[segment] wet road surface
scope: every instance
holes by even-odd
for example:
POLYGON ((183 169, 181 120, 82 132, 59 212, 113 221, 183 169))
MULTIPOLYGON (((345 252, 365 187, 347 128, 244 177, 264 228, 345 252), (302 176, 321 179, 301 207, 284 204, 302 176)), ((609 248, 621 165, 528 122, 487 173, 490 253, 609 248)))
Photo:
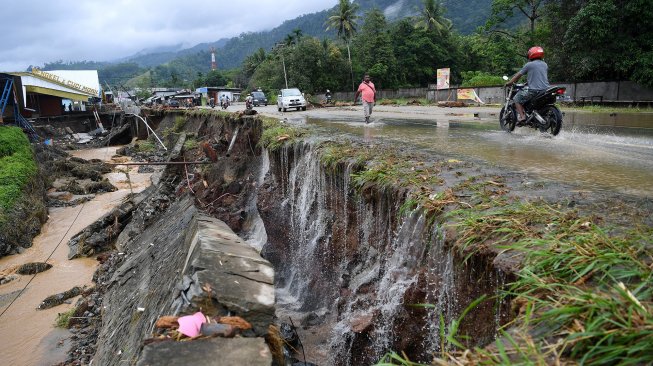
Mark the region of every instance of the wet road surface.
POLYGON ((307 123, 362 137, 372 142, 388 140, 441 154, 483 161, 524 173, 526 179, 545 179, 575 185, 577 190, 606 190, 653 198, 653 113, 604 112, 598 113, 564 110, 564 121, 561 133, 554 137, 542 134, 531 128, 517 128, 514 133, 506 133, 498 127, 498 108, 480 107, 456 108, 441 108, 433 106, 376 106, 373 115, 373 123, 364 125, 360 106, 315 109, 304 112, 278 113, 275 106, 268 106, 263 112, 295 122, 303 119, 307 123))

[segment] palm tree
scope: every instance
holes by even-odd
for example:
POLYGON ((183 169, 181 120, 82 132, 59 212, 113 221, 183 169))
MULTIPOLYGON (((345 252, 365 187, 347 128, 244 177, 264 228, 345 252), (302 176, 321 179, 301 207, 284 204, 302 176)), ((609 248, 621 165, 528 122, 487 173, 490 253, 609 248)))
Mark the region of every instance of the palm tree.
POLYGON ((292 31, 292 32, 297 43, 299 43, 300 39, 302 38, 303 34, 302 30, 298 28, 297 28, 292 31))
POLYGON ((352 84, 352 90, 354 89, 353 72, 353 68, 351 60, 350 44, 351 40, 356 32, 356 29, 358 16, 356 13, 358 9, 358 4, 352 3, 348 0, 339 0, 339 5, 329 17, 326 22, 327 30, 334 28, 337 29, 337 35, 346 43, 350 68, 350 73, 352 84))
POLYGON ((450 30, 452 25, 451 21, 443 16, 445 8, 435 0, 422 0, 423 7, 420 11, 419 19, 415 25, 415 27, 420 27, 428 31, 434 31, 440 35, 450 30))
POLYGON ((293 35, 291 34, 287 34, 284 40, 285 45, 290 46, 291 46, 295 43, 295 39, 293 35))

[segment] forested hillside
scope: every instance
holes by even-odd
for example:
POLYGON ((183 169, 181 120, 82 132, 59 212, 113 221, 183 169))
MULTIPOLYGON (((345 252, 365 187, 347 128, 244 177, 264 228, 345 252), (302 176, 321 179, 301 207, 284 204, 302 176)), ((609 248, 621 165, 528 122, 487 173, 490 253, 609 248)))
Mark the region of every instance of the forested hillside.
POLYGON ((648 1, 608 0, 469 0, 464 2, 449 0, 441 3, 436 0, 362 0, 354 2, 343 0, 333 9, 303 16, 285 22, 269 32, 245 33, 232 39, 216 41, 219 71, 210 72, 209 43, 175 53, 162 52, 152 55, 141 55, 119 64, 84 62, 46 64, 46 69, 64 68, 98 68, 103 83, 143 87, 158 86, 193 87, 224 82, 236 87, 278 89, 285 84, 282 64, 286 63, 289 82, 309 92, 331 89, 346 90, 365 72, 371 73, 380 87, 424 86, 434 81, 437 68, 451 67, 453 84, 477 85, 500 82, 497 76, 514 73, 525 61, 526 50, 533 45, 545 46, 551 81, 568 81, 632 80, 648 86, 653 86, 653 30, 641 24, 653 24, 653 10, 648 1), (351 26, 349 34, 335 34, 343 20, 351 26), (482 24, 477 32, 466 34, 458 29, 470 29, 482 24), (350 10, 343 19, 342 6, 350 6, 350 10), (333 23, 329 31, 324 30, 328 22, 333 23))
MULTIPOLYGON (((245 58, 261 48, 268 52, 276 44, 284 41, 287 35, 298 29, 303 36, 334 39, 336 35, 333 30, 326 31, 324 25, 332 8, 320 12, 303 15, 283 23, 270 31, 254 32, 246 32, 230 39, 222 39, 209 43, 202 43, 190 48, 178 51, 144 52, 121 59, 118 63, 77 62, 64 62, 60 61, 46 64, 44 70, 98 68, 101 80, 112 84, 125 83, 130 79, 147 72, 153 68, 154 82, 164 80, 169 84, 173 81, 181 82, 197 78, 198 72, 204 75, 210 71, 210 59, 209 48, 213 46, 217 49, 216 55, 219 69, 224 70, 239 67, 245 58)), ((455 0, 446 0, 442 2, 447 9, 446 16, 452 20, 453 27, 463 33, 469 33, 485 23, 490 11, 491 0, 470 0, 463 2, 455 0)), ((359 0, 359 16, 363 16, 366 11, 375 8, 382 10, 387 19, 391 21, 418 14, 422 5, 421 0, 359 0)))

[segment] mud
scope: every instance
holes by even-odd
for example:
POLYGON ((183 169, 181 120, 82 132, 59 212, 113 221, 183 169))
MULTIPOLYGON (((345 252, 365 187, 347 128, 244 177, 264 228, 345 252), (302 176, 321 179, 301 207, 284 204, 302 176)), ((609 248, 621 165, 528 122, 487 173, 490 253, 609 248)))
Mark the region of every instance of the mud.
MULTIPOLYGON (((123 171, 128 172, 130 180, 125 173, 116 172, 105 175, 117 191, 89 196, 76 196, 71 194, 72 200, 66 201, 60 195, 61 206, 51 205, 48 211, 48 220, 41 229, 41 234, 33 239, 33 245, 22 253, 0 259, 0 276, 5 280, 12 280, 0 286, 0 301, 4 312, 0 326, 0 341, 3 345, 4 363, 17 365, 51 364, 65 360, 70 338, 90 332, 84 329, 71 331, 53 328, 57 314, 71 310, 76 299, 73 297, 50 309, 36 310, 46 297, 67 291, 76 286, 91 286, 93 274, 98 264, 95 258, 68 260, 68 249, 65 244, 76 233, 89 225, 122 201, 130 192, 140 192, 150 184, 149 178, 152 174, 138 174, 135 169, 123 167, 123 171), (36 275, 24 292, 20 291, 33 276, 20 276, 8 272, 28 262, 44 262, 53 267, 47 271, 36 275)), ((47 163, 57 159, 69 159, 68 153, 40 145, 37 153, 44 163, 45 177, 70 174, 70 170, 54 171, 55 164, 47 163)), ((104 148, 99 150, 80 150, 72 153, 86 161, 94 159, 110 160, 118 148, 104 148)), ((87 322, 92 321, 100 311, 101 299, 89 297, 90 307, 74 316, 87 322)), ((92 166, 105 171, 98 162, 88 163, 75 159, 80 167, 92 166)), ((89 350, 82 347, 79 352, 88 354, 89 350)), ((49 205, 55 200, 51 196, 49 205)))

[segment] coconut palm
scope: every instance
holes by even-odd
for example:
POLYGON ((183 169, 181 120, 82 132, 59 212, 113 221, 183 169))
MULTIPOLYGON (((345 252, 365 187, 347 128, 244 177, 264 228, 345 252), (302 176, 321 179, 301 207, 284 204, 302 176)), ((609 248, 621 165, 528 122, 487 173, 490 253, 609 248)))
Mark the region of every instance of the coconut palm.
POLYGON ((290 46, 294 45, 295 41, 295 37, 291 34, 287 34, 284 40, 284 42, 286 46, 290 46))
POLYGON ((437 34, 442 35, 450 30, 452 25, 451 21, 443 16, 445 10, 443 6, 435 0, 422 0, 423 7, 420 11, 419 19, 415 25, 415 27, 421 27, 428 31, 435 31, 437 34))
POLYGON ((351 40, 355 34, 356 30, 358 15, 356 14, 358 10, 358 4, 353 3, 348 0, 339 0, 339 5, 329 17, 326 22, 327 30, 336 28, 338 37, 345 41, 347 47, 349 64, 352 83, 352 90, 354 89, 353 78, 353 69, 351 59, 350 44, 351 40))
POLYGON ((294 34, 294 37, 297 43, 299 43, 300 39, 302 38, 303 34, 302 30, 298 28, 297 28, 292 31, 292 34, 294 34))

